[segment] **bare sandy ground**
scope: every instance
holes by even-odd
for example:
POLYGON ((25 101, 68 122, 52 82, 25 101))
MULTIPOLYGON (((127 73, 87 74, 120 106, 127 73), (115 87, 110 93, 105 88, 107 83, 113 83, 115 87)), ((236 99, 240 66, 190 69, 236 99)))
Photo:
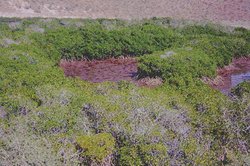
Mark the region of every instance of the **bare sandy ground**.
POLYGON ((169 17, 177 19, 200 20, 212 21, 212 22, 234 26, 241 26, 250 28, 250 0, 0 0, 0 16, 5 17, 45 17, 68 18, 110 18, 133 19, 138 19, 156 17, 169 17))

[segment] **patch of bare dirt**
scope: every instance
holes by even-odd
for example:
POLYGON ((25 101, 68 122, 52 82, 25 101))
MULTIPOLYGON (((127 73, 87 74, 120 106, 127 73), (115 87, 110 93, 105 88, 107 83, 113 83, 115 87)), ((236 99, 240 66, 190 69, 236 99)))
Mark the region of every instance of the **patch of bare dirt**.
POLYGON ((135 76, 137 72, 137 63, 136 59, 132 58, 120 58, 118 59, 112 58, 104 60, 97 60, 89 61, 85 60, 79 61, 69 61, 61 60, 60 65, 61 69, 62 67, 66 76, 79 77, 84 80, 87 80, 91 82, 100 82, 109 81, 116 82, 122 80, 132 81, 135 76))
POLYGON ((237 26, 242 26, 250 28, 250 0, 0 0, 0 16, 7 17, 46 17, 69 18, 110 18, 133 19, 138 19, 156 17, 171 17, 176 19, 199 20, 206 20, 228 25, 237 26))
POLYGON ((136 78, 137 74, 137 62, 135 58, 119 58, 117 59, 113 58, 109 58, 111 59, 101 60, 97 60, 89 61, 85 60, 79 61, 71 61, 61 60, 60 62, 60 66, 64 71, 65 76, 74 77, 79 77, 84 80, 96 83, 101 82, 107 81, 114 82, 118 82, 124 80, 129 81, 139 86, 143 86, 153 88, 158 86, 162 84, 163 80, 160 78, 151 78, 147 77, 139 80, 136 78))

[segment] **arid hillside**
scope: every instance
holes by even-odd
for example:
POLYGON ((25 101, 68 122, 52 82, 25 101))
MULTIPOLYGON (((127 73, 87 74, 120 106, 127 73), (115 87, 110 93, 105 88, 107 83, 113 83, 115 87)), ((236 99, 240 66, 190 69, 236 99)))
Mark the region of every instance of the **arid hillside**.
POLYGON ((154 17, 170 17, 178 19, 207 20, 229 25, 238 26, 250 27, 250 0, 0 0, 0 16, 5 17, 55 17, 62 18, 66 17, 73 18, 112 18, 135 19, 154 17))

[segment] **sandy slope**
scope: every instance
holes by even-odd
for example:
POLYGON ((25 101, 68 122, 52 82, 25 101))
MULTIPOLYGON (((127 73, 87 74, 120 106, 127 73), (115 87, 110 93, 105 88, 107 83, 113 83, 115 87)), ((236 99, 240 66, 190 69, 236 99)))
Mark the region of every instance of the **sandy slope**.
POLYGON ((57 18, 67 17, 76 18, 74 17, 87 18, 119 18, 128 19, 147 18, 156 16, 159 17, 171 17, 179 19, 206 20, 232 25, 243 26, 250 28, 250 0, 0 0, 0 16, 9 17, 59 17, 57 18))

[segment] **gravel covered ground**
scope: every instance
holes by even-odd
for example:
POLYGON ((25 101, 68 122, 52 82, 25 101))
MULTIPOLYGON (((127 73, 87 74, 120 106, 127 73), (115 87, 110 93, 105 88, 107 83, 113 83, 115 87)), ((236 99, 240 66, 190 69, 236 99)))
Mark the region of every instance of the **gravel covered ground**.
POLYGON ((250 28, 250 0, 0 0, 0 16, 7 17, 56 17, 61 18, 65 17, 76 18, 112 18, 137 19, 155 17, 171 17, 177 19, 202 20, 207 20, 223 24, 235 26, 242 26, 250 28))

